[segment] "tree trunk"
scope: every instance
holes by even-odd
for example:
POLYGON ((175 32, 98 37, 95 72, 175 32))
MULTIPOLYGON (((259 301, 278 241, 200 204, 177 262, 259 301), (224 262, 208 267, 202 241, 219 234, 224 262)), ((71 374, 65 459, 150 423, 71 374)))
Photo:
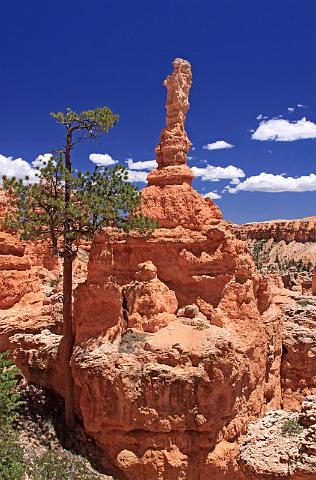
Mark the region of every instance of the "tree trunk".
POLYGON ((74 400, 74 383, 72 375, 72 370, 70 365, 74 343, 74 339, 72 321, 72 244, 71 240, 66 240, 65 245, 63 273, 63 312, 64 338, 63 345, 64 349, 65 371, 65 422, 68 428, 73 428, 75 423, 74 400))
MULTIPOLYGON (((73 428, 75 423, 74 396, 74 383, 72 375, 72 370, 70 364, 73 350, 74 340, 72 320, 72 265, 73 259, 72 250, 71 225, 70 221, 67 217, 67 208, 71 201, 71 194, 69 181, 66 176, 65 183, 65 211, 66 213, 64 225, 64 253, 63 276, 63 310, 64 340, 65 382, 65 423, 68 428, 73 428)), ((67 130, 65 156, 65 167, 70 177, 71 171, 71 161, 70 154, 72 146, 72 130, 67 130)))

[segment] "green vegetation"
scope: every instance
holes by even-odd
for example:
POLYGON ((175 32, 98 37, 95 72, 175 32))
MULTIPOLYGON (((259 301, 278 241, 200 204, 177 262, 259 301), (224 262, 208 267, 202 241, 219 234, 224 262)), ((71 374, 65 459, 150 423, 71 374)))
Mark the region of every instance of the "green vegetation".
POLYGON ((18 409, 21 404, 20 395, 16 393, 17 377, 20 372, 14 365, 12 361, 8 359, 8 352, 0 353, 0 428, 2 429, 7 427, 11 427, 18 414, 17 413, 18 409))
POLYGON ((34 464, 31 476, 32 480, 96 480, 102 478, 97 474, 92 472, 88 465, 79 458, 66 452, 59 453, 52 451, 47 451, 38 458, 34 464))
POLYGON ((19 393, 17 393, 17 378, 20 372, 8 358, 8 352, 0 353, 0 480, 24 480, 26 471, 28 473, 30 480, 96 480, 101 478, 99 474, 93 473, 87 462, 80 458, 66 451, 47 451, 32 461, 24 458, 22 448, 19 441, 19 435, 13 428, 14 422, 18 416, 18 410, 22 402, 19 393))
POLYGON ((17 412, 21 403, 19 394, 16 391, 17 382, 16 378, 19 373, 19 371, 7 357, 8 352, 0 353, 0 476, 1 480, 18 480, 22 479, 25 471, 25 467, 24 463, 22 450, 19 444, 17 433, 13 430, 12 426, 14 421, 17 417, 17 412))
POLYGON ((106 107, 76 113, 68 108, 65 113, 60 112, 50 114, 64 129, 65 134, 64 149, 38 167, 38 182, 30 183, 27 177, 23 180, 3 177, 3 185, 9 194, 13 206, 5 221, 7 227, 19 232, 23 239, 50 239, 54 253, 63 258, 63 354, 65 381, 65 419, 67 427, 72 428, 75 422, 74 405, 74 385, 70 363, 74 342, 72 322, 72 272, 73 261, 78 251, 81 239, 89 239, 104 227, 109 226, 127 229, 137 229, 142 233, 150 233, 156 226, 149 218, 135 213, 139 204, 140 196, 136 188, 128 182, 128 174, 125 167, 116 165, 111 169, 96 166, 93 172, 78 172, 72 168, 72 150, 78 142, 94 139, 105 133, 117 123, 119 117, 106 107))
POLYGON ((199 330, 203 330, 209 328, 209 324, 208 324, 202 320, 197 321, 194 325, 194 329, 199 330))
POLYGON ((304 429, 304 427, 298 423, 298 421, 291 419, 285 420, 281 428, 281 432, 283 436, 296 436, 300 434, 304 429))
POLYGON ((281 273, 286 273, 290 267, 296 267, 297 272, 311 272, 313 268, 313 264, 310 260, 305 264, 302 259, 296 261, 293 259, 283 258, 281 259, 278 251, 275 256, 273 263, 270 257, 272 248, 275 246, 276 242, 272 243, 267 246, 267 240, 257 240, 259 241, 248 242, 248 246, 251 253, 256 266, 259 271, 266 269, 271 272, 278 271, 281 273))
POLYGON ((25 471, 25 467, 22 450, 19 444, 19 439, 18 434, 8 427, 4 428, 1 425, 0 432, 0 476, 1 480, 21 480, 24 476, 25 471))
POLYGON ((58 279, 56 277, 55 279, 51 279, 50 283, 50 287, 54 288, 58 283, 58 279))
POLYGON ((305 299, 298 299, 296 303, 302 307, 307 307, 310 303, 305 299))
POLYGON ((249 243, 249 247, 250 253, 251 253, 255 264, 258 270, 261 271, 264 265, 264 260, 265 256, 264 247, 265 242, 264 240, 260 240, 253 243, 249 243))

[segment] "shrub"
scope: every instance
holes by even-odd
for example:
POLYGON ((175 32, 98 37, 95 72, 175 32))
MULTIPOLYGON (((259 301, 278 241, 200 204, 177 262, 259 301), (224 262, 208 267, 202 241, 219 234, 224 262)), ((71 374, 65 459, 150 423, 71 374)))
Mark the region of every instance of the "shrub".
POLYGON ((23 453, 18 440, 18 435, 12 430, 12 422, 16 419, 18 407, 21 403, 19 394, 15 392, 17 382, 16 377, 19 371, 7 357, 7 352, 0 354, 0 476, 1 480, 19 480, 23 478, 25 470, 23 459, 23 453))
POLYGON ((305 299, 299 299, 301 300, 297 300, 297 304, 303 307, 307 307, 309 304, 309 302, 305 299))
POLYGON ((281 428, 281 432, 283 436, 296 436, 298 435, 303 431, 304 427, 298 423, 299 422, 293 419, 287 419, 283 424, 281 428))
POLYGON ((20 372, 7 357, 8 352, 0 353, 0 424, 1 428, 5 426, 7 427, 12 426, 13 421, 16 419, 18 409, 21 404, 20 395, 15 391, 17 383, 16 377, 20 372))
POLYGON ((50 287, 54 288, 58 283, 58 279, 56 277, 55 279, 51 279, 50 282, 50 287))
POLYGON ((14 432, 12 428, 8 427, 1 426, 0 431, 0 476, 1 480, 20 480, 24 478, 25 468, 22 449, 19 443, 18 439, 18 435, 14 432))
POLYGON ((200 320, 195 323, 194 328, 197 330, 203 330, 209 328, 209 324, 208 324, 202 320, 200 320))
POLYGON ((32 479, 37 480, 97 480, 101 478, 100 475, 91 472, 85 462, 78 457, 65 452, 61 452, 47 451, 36 460, 33 466, 32 479))

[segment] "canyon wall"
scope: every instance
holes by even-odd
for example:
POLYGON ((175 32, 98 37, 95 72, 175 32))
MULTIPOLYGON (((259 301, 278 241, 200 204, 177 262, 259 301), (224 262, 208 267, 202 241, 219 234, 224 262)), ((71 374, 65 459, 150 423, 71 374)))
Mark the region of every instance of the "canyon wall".
POLYGON ((287 243, 294 241, 301 243, 312 242, 316 242, 316 217, 306 217, 306 218, 290 220, 277 220, 261 222, 254 222, 241 225, 237 227, 236 232, 238 237, 244 240, 267 240, 272 238, 276 241, 284 240, 287 243))
POLYGON ((256 222, 234 226, 235 232, 237 237, 247 242, 250 247, 260 243, 263 245, 263 249, 268 252, 271 264, 275 263, 275 259, 284 260, 296 263, 301 262, 305 264, 316 265, 316 217, 307 217, 302 219, 290 220, 275 220, 267 222, 256 222))
MULTIPOLYGON (((281 393, 280 376, 282 319, 279 308, 272 303, 268 282, 259 275, 243 241, 236 239, 232 227, 221 219, 221 212, 211 201, 203 199, 191 186, 193 175, 185 160, 190 144, 184 129, 191 78, 190 63, 176 58, 173 72, 165 83, 168 91, 166 125, 156 149, 158 167, 148 175, 148 185, 142 192, 141 211, 159 222, 160 226, 148 237, 135 233, 126 234, 109 228, 96 237, 91 248, 87 280, 76 289, 74 303, 75 346, 72 361, 72 369, 76 387, 77 411, 88 433, 104 450, 103 464, 117 471, 122 478, 159 480, 236 478, 238 468, 236 458, 239 436, 245 432, 250 420, 261 415, 268 409, 280 407, 281 393)), ((18 335, 11 337, 17 363, 29 377, 61 392, 62 367, 59 363, 61 336, 45 330, 40 336, 18 335), (47 353, 45 362, 38 350, 47 353)))
MULTIPOLYGON (((281 368, 298 396, 302 394, 282 360, 282 339, 284 322, 280 298, 287 298, 288 292, 270 282, 267 276, 260 275, 243 239, 236 238, 234 226, 224 221, 218 207, 210 200, 205 200, 192 186, 193 173, 186 163, 190 142, 185 131, 185 122, 189 104, 188 98, 192 80, 190 63, 177 58, 173 63, 173 72, 164 83, 167 88, 166 123, 156 149, 158 167, 148 174, 148 184, 142 192, 140 211, 158 221, 160 226, 149 236, 107 228, 94 239, 91 248, 86 280, 76 288, 74 296, 74 323, 75 343, 71 364, 75 384, 76 412, 86 431, 105 452, 99 462, 125 480, 244 480, 252 469, 251 462, 244 458, 242 470, 238 462, 239 445, 251 421, 282 405, 281 368)), ((12 331, 9 340, 16 362, 29 380, 51 388, 63 396, 62 333, 48 323, 37 331, 12 331)), ((288 348, 287 363, 294 362, 292 351, 288 348)), ((288 333, 288 345, 295 336, 288 333)))

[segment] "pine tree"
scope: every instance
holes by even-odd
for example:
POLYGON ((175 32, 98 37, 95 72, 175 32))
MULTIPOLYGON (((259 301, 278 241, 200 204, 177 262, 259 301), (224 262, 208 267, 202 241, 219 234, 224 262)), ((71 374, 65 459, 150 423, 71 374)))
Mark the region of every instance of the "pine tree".
POLYGON ((65 422, 68 427, 73 428, 75 419, 74 408, 74 385, 70 364, 74 342, 72 315, 72 268, 80 240, 89 239, 105 226, 110 226, 129 229, 136 228, 143 232, 152 230, 155 226, 149 218, 141 215, 130 215, 136 210, 139 203, 139 191, 127 181, 128 175, 125 167, 115 165, 113 169, 96 167, 93 172, 78 172, 72 168, 71 152, 78 142, 88 139, 94 139, 106 132, 118 122, 118 115, 113 114, 108 107, 77 113, 69 109, 64 113, 60 112, 50 114, 65 130, 65 148, 56 156, 38 167, 38 182, 30 183, 28 178, 21 180, 3 177, 3 185, 10 195, 13 205, 5 221, 7 226, 21 233, 21 239, 50 239, 54 253, 63 258, 63 344, 65 376, 65 422))

